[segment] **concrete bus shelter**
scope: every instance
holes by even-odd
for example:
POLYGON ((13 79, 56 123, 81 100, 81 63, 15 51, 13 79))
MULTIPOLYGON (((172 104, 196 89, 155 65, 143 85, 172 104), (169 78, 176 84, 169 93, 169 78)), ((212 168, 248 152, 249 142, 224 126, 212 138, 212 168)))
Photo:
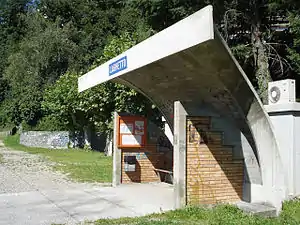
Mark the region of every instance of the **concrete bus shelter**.
MULTIPOLYGON (((80 92, 107 81, 118 82, 134 89, 148 97, 162 112, 174 135, 173 146, 174 197, 176 208, 191 204, 212 204, 222 202, 236 202, 240 200, 251 202, 266 203, 280 209, 282 201, 288 197, 287 172, 283 166, 282 159, 269 117, 257 95, 252 85, 215 27, 213 20, 213 9, 210 5, 142 42, 79 78, 78 85, 80 92)), ((114 178, 120 175, 120 157, 114 161, 114 178)), ((114 156, 118 155, 119 149, 114 147, 114 156)), ((114 183, 119 184, 119 177, 114 183)))

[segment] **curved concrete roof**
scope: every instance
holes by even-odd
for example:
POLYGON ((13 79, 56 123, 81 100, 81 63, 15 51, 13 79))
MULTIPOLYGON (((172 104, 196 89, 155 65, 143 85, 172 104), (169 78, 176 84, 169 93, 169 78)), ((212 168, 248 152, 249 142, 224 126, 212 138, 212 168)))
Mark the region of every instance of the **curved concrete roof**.
POLYGON ((231 53, 227 45, 214 27, 212 12, 212 7, 208 6, 183 20, 144 41, 92 71, 79 78, 79 92, 106 81, 112 80, 129 86, 144 94, 158 106, 171 126, 173 122, 172 118, 174 101, 181 101, 188 107, 206 103, 218 110, 222 114, 232 118, 243 133, 258 156, 261 167, 263 187, 272 188, 276 187, 276 191, 266 191, 264 198, 276 205, 285 193, 284 186, 285 181, 277 144, 269 118, 251 83, 231 53))

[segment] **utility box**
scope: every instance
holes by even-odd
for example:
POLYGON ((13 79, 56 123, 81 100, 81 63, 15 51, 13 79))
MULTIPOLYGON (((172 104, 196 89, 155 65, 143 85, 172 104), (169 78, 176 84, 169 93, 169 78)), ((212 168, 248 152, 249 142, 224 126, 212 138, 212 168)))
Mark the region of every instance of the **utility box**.
POLYGON ((137 159, 136 161, 136 156, 125 156, 124 159, 124 171, 127 172, 135 172, 136 170, 136 165, 137 159))
POLYGON ((269 82, 268 87, 268 93, 269 105, 277 104, 292 103, 296 101, 296 84, 295 80, 290 79, 286 79, 286 80, 275 81, 273 82, 269 82))

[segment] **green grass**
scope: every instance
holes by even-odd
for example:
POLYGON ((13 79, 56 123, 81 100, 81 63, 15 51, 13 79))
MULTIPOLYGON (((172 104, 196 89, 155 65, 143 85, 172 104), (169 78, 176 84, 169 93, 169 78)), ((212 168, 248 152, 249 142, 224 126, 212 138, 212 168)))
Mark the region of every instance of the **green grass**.
POLYGON ((57 163, 54 167, 54 169, 61 171, 67 174, 71 178, 78 181, 87 182, 91 182, 112 183, 112 157, 108 157, 101 153, 93 151, 86 151, 78 149, 62 149, 64 150, 53 149, 37 148, 27 147, 19 144, 19 134, 14 136, 9 136, 4 139, 4 144, 8 147, 13 149, 27 152, 31 154, 38 154, 42 155, 46 157, 50 160, 57 163))
POLYGON ((284 203, 283 211, 278 218, 264 218, 256 216, 247 215, 240 210, 233 206, 225 205, 221 205, 216 207, 212 209, 196 207, 191 207, 179 210, 172 211, 161 214, 155 214, 148 216, 136 218, 106 219, 97 220, 95 223, 97 225, 104 225, 108 224, 113 225, 133 225, 131 224, 138 225, 186 225, 186 224, 190 225, 194 224, 201 225, 284 225, 282 224, 291 225, 296 225, 300 224, 300 201, 298 200, 296 201, 292 201, 284 203))
POLYGON ((1 132, 0 130, 0 140, 4 140, 7 135, 6 133, 8 132, 1 132))

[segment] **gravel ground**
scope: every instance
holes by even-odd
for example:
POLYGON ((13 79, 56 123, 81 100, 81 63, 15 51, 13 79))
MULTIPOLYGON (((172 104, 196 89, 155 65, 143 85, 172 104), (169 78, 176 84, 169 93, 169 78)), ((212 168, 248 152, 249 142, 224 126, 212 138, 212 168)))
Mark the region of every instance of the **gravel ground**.
POLYGON ((3 155, 3 161, 0 165, 0 193, 14 193, 32 191, 36 191, 42 189, 55 189, 78 188, 89 188, 95 186, 95 184, 81 183, 77 183, 69 179, 63 174, 52 169, 54 163, 47 160, 46 158, 39 155, 31 154, 25 152, 12 150, 5 148, 2 142, 0 142, 0 154, 3 155))

